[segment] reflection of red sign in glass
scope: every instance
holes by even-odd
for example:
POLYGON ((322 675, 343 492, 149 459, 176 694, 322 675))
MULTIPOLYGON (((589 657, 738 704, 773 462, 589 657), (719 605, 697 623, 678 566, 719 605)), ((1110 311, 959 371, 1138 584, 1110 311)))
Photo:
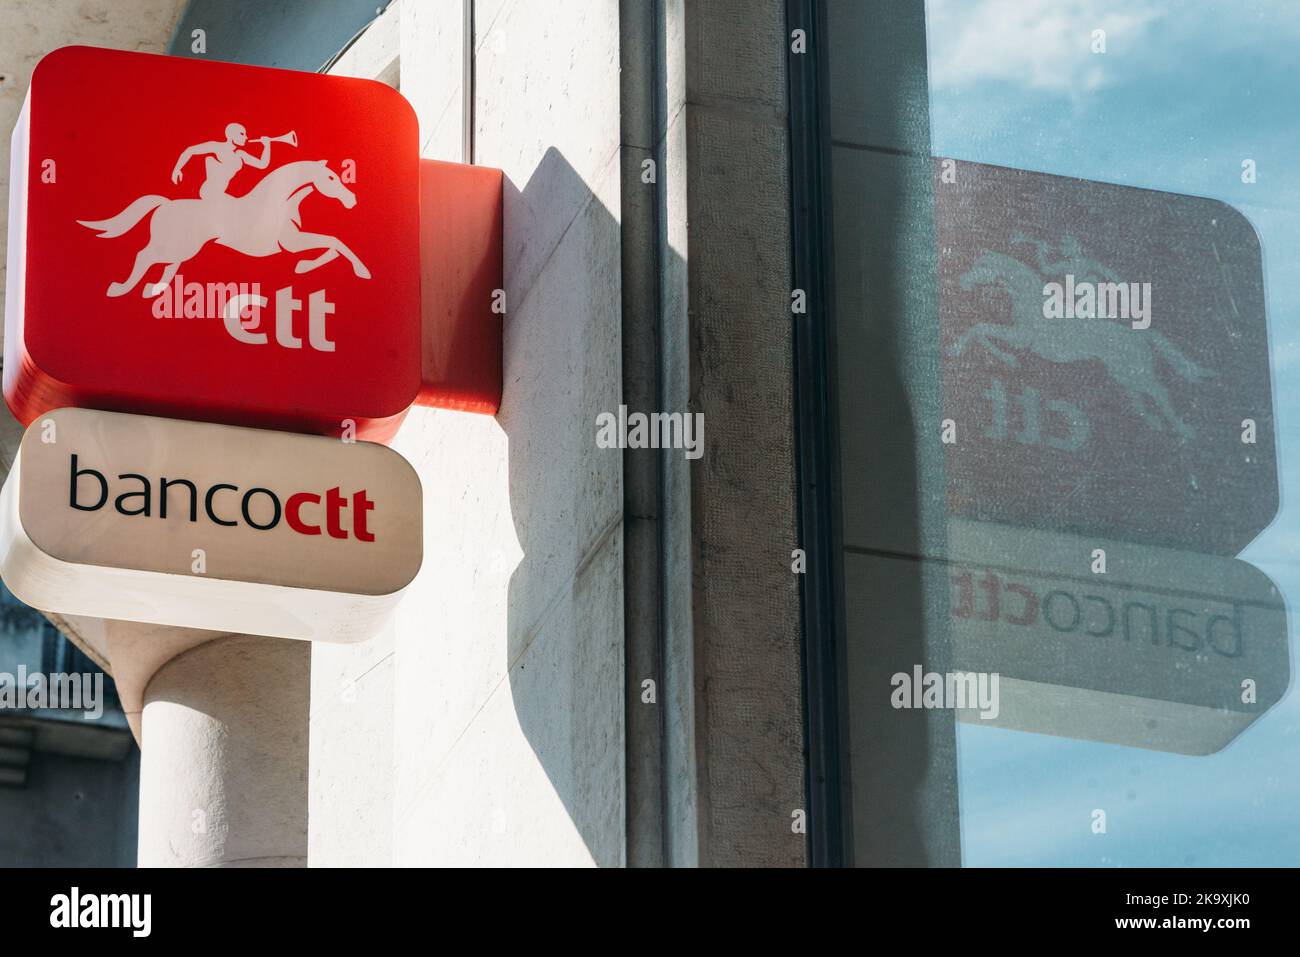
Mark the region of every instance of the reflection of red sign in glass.
POLYGON ((1279 500, 1261 250, 1254 229, 1239 212, 1215 200, 962 162, 960 186, 942 183, 942 161, 936 160, 936 221, 945 416, 956 423, 958 439, 944 450, 949 511, 958 517, 1235 556, 1273 520, 1279 500), (1255 435, 1242 440, 1248 420, 1255 435))
POLYGON ((38 63, 14 140, 4 376, 5 401, 24 425, 52 407, 83 406, 337 435, 353 421, 358 438, 389 438, 420 391, 421 357, 418 136, 415 115, 398 92, 371 81, 80 47, 57 50, 38 63))

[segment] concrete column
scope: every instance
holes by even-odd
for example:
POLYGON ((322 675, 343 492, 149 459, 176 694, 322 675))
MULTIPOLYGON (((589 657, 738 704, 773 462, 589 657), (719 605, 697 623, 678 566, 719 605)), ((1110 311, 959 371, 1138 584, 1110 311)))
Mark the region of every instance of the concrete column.
POLYGON ((308 743, 311 643, 233 634, 208 641, 164 663, 150 679, 144 693, 140 787, 139 866, 295 867, 307 865, 308 743))

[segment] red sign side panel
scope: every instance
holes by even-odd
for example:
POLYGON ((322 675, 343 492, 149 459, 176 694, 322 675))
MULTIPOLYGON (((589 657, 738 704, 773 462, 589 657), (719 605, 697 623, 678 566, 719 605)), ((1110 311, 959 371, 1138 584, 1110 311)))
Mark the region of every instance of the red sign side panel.
POLYGON ((493 309, 497 290, 503 289, 503 257, 502 174, 501 170, 421 159, 421 272, 424 315, 422 357, 422 385, 417 404, 489 414, 496 414, 502 397, 502 313, 493 309))

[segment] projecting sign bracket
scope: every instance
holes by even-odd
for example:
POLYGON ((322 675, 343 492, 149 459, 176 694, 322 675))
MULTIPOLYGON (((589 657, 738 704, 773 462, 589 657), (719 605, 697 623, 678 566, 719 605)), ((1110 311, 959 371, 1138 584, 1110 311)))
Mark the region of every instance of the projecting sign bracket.
POLYGON ((503 230, 502 171, 496 169, 420 159, 420 262, 422 297, 421 387, 415 402, 420 405, 495 415, 500 405, 502 393, 503 316, 496 309, 497 291, 503 288, 503 230))

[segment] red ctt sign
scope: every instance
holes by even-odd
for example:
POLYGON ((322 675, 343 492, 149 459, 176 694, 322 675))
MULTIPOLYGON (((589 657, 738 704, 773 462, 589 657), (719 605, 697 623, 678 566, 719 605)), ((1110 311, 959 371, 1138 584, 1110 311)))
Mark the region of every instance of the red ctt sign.
POLYGON ((371 81, 81 47, 56 50, 38 64, 13 140, 11 216, 3 386, 7 405, 24 425, 54 407, 79 406, 323 434, 386 440, 421 391, 420 169, 416 117, 398 92, 371 81))

